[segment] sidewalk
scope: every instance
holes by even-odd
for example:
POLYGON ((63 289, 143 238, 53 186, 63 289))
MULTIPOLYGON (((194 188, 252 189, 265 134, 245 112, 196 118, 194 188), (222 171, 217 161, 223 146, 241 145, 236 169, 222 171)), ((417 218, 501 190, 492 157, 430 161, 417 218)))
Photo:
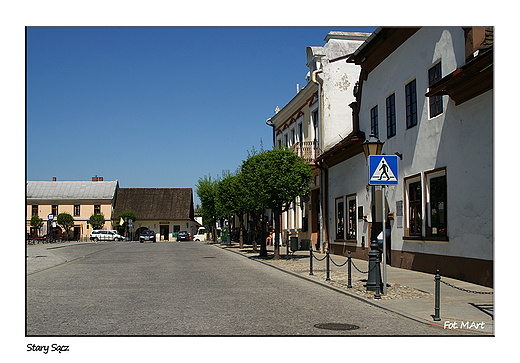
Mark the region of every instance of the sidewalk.
MULTIPOLYGON (((376 306, 392 311, 415 320, 449 329, 456 329, 474 332, 478 335, 494 335, 494 295, 473 293, 459 290, 443 283, 440 284, 440 321, 434 321, 433 316, 435 312, 435 275, 398 268, 387 265, 387 295, 381 294, 381 300, 374 299, 374 292, 367 292, 363 286, 369 274, 359 272, 356 267, 362 271, 368 271, 368 260, 352 259, 352 288, 347 288, 348 280, 347 256, 331 255, 330 272, 330 281, 326 281, 326 255, 314 252, 313 267, 313 275, 309 276, 310 268, 310 251, 299 251, 290 254, 290 259, 286 260, 286 247, 280 247, 280 260, 273 260, 273 246, 268 246, 268 259, 262 259, 258 257, 258 253, 254 253, 251 246, 245 244, 243 249, 239 249, 238 243, 234 243, 231 247, 221 244, 216 244, 221 248, 227 249, 272 266, 297 275, 301 277, 327 286, 376 306), (341 267, 335 266, 345 264, 341 267)), ((478 292, 493 292, 492 288, 482 286, 450 278, 440 276, 442 281, 466 290, 478 292)))

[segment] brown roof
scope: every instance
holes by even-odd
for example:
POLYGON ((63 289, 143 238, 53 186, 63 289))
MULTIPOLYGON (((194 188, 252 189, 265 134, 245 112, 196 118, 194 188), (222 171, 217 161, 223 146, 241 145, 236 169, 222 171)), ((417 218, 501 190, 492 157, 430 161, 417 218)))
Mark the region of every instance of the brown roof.
POLYGON ((112 219, 117 219, 118 215, 125 211, 131 210, 135 211, 138 220, 191 220, 194 218, 192 188, 118 188, 115 205, 112 215, 112 219))

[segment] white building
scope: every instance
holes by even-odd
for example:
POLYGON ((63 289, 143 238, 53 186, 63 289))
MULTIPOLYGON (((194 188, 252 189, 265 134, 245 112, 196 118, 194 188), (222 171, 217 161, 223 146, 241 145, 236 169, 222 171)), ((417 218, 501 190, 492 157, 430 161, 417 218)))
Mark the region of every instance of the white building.
POLYGON ((334 146, 345 136, 353 132, 352 111, 348 104, 354 101, 353 90, 359 76, 361 68, 357 65, 345 62, 368 37, 370 33, 358 33, 330 31, 325 38, 325 46, 307 46, 307 65, 309 69, 306 86, 298 92, 293 99, 280 110, 269 120, 274 129, 276 147, 288 146, 310 163, 314 173, 314 180, 311 186, 311 197, 307 200, 297 198, 291 210, 282 214, 282 230, 295 232, 299 239, 311 242, 315 248, 321 248, 326 237, 320 236, 320 197, 322 191, 320 185, 321 171, 313 162, 320 154, 334 146))
POLYGON ((389 254, 393 266, 434 273, 437 268, 444 275, 491 286, 493 282, 493 28, 426 27, 421 28, 379 28, 347 61, 362 66, 355 102, 350 103, 355 115, 350 133, 334 146, 327 149, 316 161, 325 171, 327 201, 325 209, 329 242, 333 253, 344 254, 351 250, 353 257, 367 258, 372 225, 380 232, 382 225, 381 190, 376 191, 376 215, 371 214, 372 197, 368 184, 366 160, 360 145, 372 131, 384 143, 383 154, 400 155, 398 185, 386 188, 385 204, 391 233, 389 254))

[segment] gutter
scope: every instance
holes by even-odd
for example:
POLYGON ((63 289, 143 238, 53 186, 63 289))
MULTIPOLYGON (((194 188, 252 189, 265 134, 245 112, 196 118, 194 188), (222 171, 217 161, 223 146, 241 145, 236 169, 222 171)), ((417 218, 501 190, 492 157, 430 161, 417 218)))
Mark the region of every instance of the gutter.
MULTIPOLYGON (((323 136, 322 123, 322 101, 322 96, 321 98, 322 89, 321 85, 316 79, 317 74, 324 71, 321 69, 313 71, 312 76, 312 82, 318 86, 318 126, 319 132, 318 147, 319 153, 321 156, 322 140, 323 136)), ((320 216, 319 220, 320 224, 320 250, 324 249, 323 248, 323 244, 324 240, 323 235, 323 205, 324 201, 323 194, 323 174, 321 166, 319 169, 319 178, 320 184, 319 188, 320 200, 319 206, 320 216)))

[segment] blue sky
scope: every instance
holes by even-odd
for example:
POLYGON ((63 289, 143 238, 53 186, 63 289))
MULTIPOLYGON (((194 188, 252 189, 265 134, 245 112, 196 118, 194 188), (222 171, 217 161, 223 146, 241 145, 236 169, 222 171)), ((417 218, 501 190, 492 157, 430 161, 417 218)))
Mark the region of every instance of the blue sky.
POLYGON ((223 170, 235 171, 253 147, 259 150, 261 141, 266 149, 272 147, 272 129, 264 123, 273 114, 276 106, 282 107, 296 95, 296 84, 306 85, 306 46, 323 46, 325 37, 330 30, 371 32, 376 28, 308 27, 76 27, 28 27, 26 35, 26 103, 26 180, 51 180, 54 175, 59 181, 74 180, 90 180, 93 175, 103 176, 105 180, 119 180, 120 187, 192 187, 196 204, 195 185, 200 177, 221 175, 223 170), (44 162, 42 151, 52 151, 53 162, 44 162))

